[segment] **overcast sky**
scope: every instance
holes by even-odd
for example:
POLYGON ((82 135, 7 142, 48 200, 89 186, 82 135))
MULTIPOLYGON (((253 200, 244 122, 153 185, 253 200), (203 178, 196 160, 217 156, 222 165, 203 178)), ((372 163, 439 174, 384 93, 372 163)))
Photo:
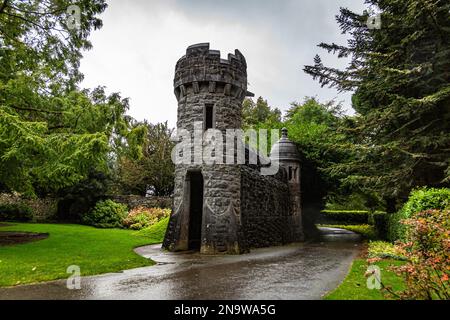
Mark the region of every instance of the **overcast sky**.
POLYGON ((81 71, 85 74, 84 87, 107 86, 108 92, 120 91, 122 96, 131 98, 129 114, 139 120, 146 119, 153 123, 167 121, 175 127, 177 104, 173 91, 173 80, 175 64, 190 44, 210 42, 210 48, 220 50, 223 57, 237 48, 245 55, 248 66, 249 91, 268 100, 270 105, 286 110, 292 101, 302 101, 305 96, 317 96, 321 102, 335 98, 343 101, 347 111, 351 113, 350 94, 340 94, 333 89, 323 88, 301 69, 304 65, 313 63, 314 55, 319 53, 326 64, 339 67, 346 66, 344 62, 316 47, 319 42, 333 42, 345 44, 347 38, 339 32, 335 17, 341 7, 347 7, 361 14, 365 7, 362 0, 136 0, 111 0, 107 9, 102 15, 103 28, 92 33, 93 49, 85 53, 81 65, 81 71))

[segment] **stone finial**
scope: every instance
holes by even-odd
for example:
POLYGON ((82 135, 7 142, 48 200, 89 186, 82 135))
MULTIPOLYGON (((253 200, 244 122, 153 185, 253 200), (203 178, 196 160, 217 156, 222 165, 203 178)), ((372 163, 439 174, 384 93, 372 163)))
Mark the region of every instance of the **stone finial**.
POLYGON ((278 161, 282 160, 291 161, 300 161, 300 156, 296 144, 292 141, 288 139, 288 131, 285 127, 280 130, 282 134, 280 139, 274 144, 272 146, 270 157, 273 160, 278 161))

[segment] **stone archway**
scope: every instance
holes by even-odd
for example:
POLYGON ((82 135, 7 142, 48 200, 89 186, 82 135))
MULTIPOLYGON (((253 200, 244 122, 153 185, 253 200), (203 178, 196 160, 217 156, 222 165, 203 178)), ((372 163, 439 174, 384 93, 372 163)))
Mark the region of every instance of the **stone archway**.
POLYGON ((188 174, 189 192, 189 220, 188 243, 188 250, 200 250, 201 244, 201 237, 204 195, 203 189, 204 185, 204 180, 201 171, 191 171, 186 174, 188 174))

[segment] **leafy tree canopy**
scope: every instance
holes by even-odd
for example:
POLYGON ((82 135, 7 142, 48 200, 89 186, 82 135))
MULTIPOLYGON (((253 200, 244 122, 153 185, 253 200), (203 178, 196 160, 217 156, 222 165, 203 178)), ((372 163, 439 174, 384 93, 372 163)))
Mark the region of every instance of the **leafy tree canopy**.
MULTIPOLYGON (((270 152, 272 141, 271 129, 280 129, 283 127, 282 120, 282 115, 280 109, 269 106, 268 102, 261 97, 260 97, 254 102, 251 98, 246 98, 243 103, 242 112, 242 116, 243 120, 242 127, 245 130, 249 129, 253 129, 257 131, 260 129, 267 129, 267 150, 264 150, 268 153, 270 152)), ((251 147, 258 148, 259 146, 259 139, 257 145, 251 147)))
MULTIPOLYGON (((172 194, 174 185, 174 165, 171 159, 171 153, 175 143, 171 140, 173 133, 173 129, 169 128, 167 122, 163 123, 153 124, 144 121, 143 125, 147 129, 142 148, 142 157, 136 158, 128 154, 124 154, 119 158, 118 173, 118 187, 120 193, 145 195, 149 191, 158 196, 168 196, 172 194)), ((142 124, 138 123, 134 126, 139 126, 142 124)))
POLYGON ((291 104, 291 108, 287 110, 284 122, 289 131, 289 138, 298 144, 300 148, 307 158, 307 159, 315 162, 320 166, 327 166, 326 162, 338 160, 332 158, 337 155, 333 151, 333 147, 339 138, 337 129, 341 121, 341 106, 333 101, 322 103, 318 102, 316 98, 306 97, 303 103, 299 103, 295 102, 291 104))
POLYGON ((281 121, 281 111, 277 108, 273 108, 269 106, 267 100, 265 100, 260 96, 255 103, 252 99, 246 98, 243 103, 242 115, 244 120, 243 127, 245 128, 259 126, 262 124, 279 124, 281 121))
POLYGON ((289 139, 295 142, 298 146, 302 159, 302 182, 305 186, 304 191, 304 201, 311 201, 321 203, 326 199, 327 201, 338 202, 347 197, 354 191, 347 188, 343 188, 338 179, 331 171, 334 165, 348 160, 351 155, 345 150, 337 147, 346 137, 338 131, 344 120, 342 116, 341 105, 331 101, 324 103, 320 103, 316 98, 310 97, 306 97, 302 103, 295 102, 291 104, 291 108, 287 110, 284 123, 288 130, 289 134, 289 139))
POLYGON ((0 0, 0 185, 8 190, 13 190, 33 195, 39 190, 44 193, 51 192, 73 185, 87 177, 91 171, 107 171, 109 162, 120 149, 128 148, 141 150, 132 144, 145 135, 145 130, 141 128, 131 128, 131 118, 125 116, 128 106, 128 100, 123 98, 117 93, 107 95, 103 86, 92 90, 80 89, 78 85, 82 79, 79 67, 82 51, 92 48, 88 38, 90 32, 103 26, 100 20, 97 16, 105 10, 106 5, 104 0, 80 1, 76 3, 80 9, 80 24, 75 28, 68 22, 71 14, 67 9, 73 2, 66 0, 0 0))

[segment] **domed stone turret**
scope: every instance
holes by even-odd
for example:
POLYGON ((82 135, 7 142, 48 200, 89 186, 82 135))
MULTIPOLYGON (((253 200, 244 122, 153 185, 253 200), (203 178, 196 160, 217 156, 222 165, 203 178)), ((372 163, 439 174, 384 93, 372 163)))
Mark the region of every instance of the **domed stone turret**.
POLYGON ((290 194, 290 208, 292 216, 293 234, 294 239, 302 240, 304 238, 302 224, 301 195, 300 172, 300 155, 295 143, 288 139, 288 130, 285 128, 281 129, 282 135, 279 141, 272 146, 270 158, 273 162, 278 162, 281 168, 285 170, 288 179, 290 194))
POLYGON ((281 130, 282 136, 280 140, 272 146, 270 159, 274 161, 300 161, 300 156, 296 144, 290 140, 289 141, 288 135, 288 131, 285 127, 281 130))

